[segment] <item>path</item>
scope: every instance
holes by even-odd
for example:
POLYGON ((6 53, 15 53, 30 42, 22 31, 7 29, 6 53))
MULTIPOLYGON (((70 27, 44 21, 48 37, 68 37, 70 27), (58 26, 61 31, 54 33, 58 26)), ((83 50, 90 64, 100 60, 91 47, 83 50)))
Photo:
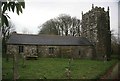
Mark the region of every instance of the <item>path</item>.
POLYGON ((120 70, 119 70, 119 63, 116 64, 110 71, 108 71, 108 73, 100 79, 120 79, 119 77, 120 77, 120 76, 118 76, 118 73, 120 73, 120 70), (119 72, 118 71, 119 71, 119 72))

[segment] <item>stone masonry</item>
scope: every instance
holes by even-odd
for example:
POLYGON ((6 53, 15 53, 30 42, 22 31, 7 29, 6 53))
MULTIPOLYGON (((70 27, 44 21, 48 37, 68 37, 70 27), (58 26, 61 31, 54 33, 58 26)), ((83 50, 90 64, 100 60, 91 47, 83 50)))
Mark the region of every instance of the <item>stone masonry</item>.
POLYGON ((82 37, 85 37, 89 39, 89 41, 93 42, 96 50, 97 57, 99 57, 101 59, 106 55, 108 59, 110 58, 111 50, 111 38, 110 23, 109 10, 109 6, 107 11, 104 10, 104 8, 98 7, 96 6, 95 8, 93 4, 92 5, 92 9, 89 11, 83 14, 83 11, 82 14, 82 20, 81 31, 82 31, 81 33, 82 37))

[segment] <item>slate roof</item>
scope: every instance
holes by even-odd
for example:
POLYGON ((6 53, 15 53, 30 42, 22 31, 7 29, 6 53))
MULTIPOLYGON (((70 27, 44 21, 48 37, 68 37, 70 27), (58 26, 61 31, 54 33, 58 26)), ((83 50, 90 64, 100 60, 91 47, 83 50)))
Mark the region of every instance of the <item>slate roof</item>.
POLYGON ((12 34, 8 40, 7 43, 8 44, 13 45, 11 44, 16 45, 27 45, 25 44, 30 45, 47 45, 62 46, 81 46, 88 45, 92 45, 86 38, 82 37, 67 36, 63 36, 53 35, 37 35, 23 34, 12 34))

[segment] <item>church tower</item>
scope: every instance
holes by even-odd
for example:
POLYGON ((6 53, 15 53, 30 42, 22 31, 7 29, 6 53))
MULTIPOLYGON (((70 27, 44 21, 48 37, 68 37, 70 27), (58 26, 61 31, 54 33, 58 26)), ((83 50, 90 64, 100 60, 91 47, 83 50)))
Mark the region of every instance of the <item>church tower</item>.
POLYGON ((107 56, 108 60, 110 58, 111 50, 111 39, 110 24, 109 10, 109 6, 107 11, 104 10, 104 8, 98 7, 96 6, 95 8, 93 3, 92 5, 92 9, 84 14, 82 14, 82 22, 81 27, 82 37, 87 37, 85 38, 89 39, 90 43, 91 41, 95 47, 96 51, 96 55, 99 59, 103 59, 104 56, 107 56))

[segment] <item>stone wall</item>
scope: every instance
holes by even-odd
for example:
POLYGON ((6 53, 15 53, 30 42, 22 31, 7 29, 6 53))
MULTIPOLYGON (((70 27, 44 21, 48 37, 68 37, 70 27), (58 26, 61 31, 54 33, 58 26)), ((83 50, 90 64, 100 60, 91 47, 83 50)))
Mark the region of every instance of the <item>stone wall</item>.
POLYGON ((14 53, 17 54, 18 54, 18 49, 17 51, 18 47, 17 45, 7 45, 7 54, 11 55, 11 57, 14 53))
POLYGON ((84 14, 82 12, 82 24, 81 29, 82 35, 81 33, 82 37, 87 37, 85 38, 89 39, 89 41, 93 42, 95 46, 97 57, 98 57, 102 58, 105 54, 106 56, 107 54, 108 58, 111 52, 111 39, 110 24, 109 10, 109 6, 107 11, 104 10, 104 8, 98 7, 96 6, 95 8, 94 5, 92 5, 92 9, 87 12, 84 14))
POLYGON ((92 51, 93 51, 91 47, 89 46, 43 46, 29 45, 23 45, 24 47, 24 52, 23 53, 19 53, 19 45, 7 45, 7 50, 8 48, 7 52, 8 54, 12 54, 13 49, 17 55, 18 54, 20 56, 25 56, 23 55, 28 56, 32 56, 37 55, 39 57, 52 57, 67 58, 92 58, 93 54, 92 56, 92 51), (49 48, 52 48, 50 47, 54 48, 54 52, 53 53, 49 53, 49 48))
POLYGON ((36 56, 37 54, 37 46, 31 45, 24 45, 24 54, 26 54, 26 56, 36 56))
POLYGON ((41 57, 56 57, 59 52, 59 50, 57 46, 38 46, 38 56, 41 57), (49 53, 49 48, 50 48, 53 47, 54 49, 54 53, 50 54, 49 53))

